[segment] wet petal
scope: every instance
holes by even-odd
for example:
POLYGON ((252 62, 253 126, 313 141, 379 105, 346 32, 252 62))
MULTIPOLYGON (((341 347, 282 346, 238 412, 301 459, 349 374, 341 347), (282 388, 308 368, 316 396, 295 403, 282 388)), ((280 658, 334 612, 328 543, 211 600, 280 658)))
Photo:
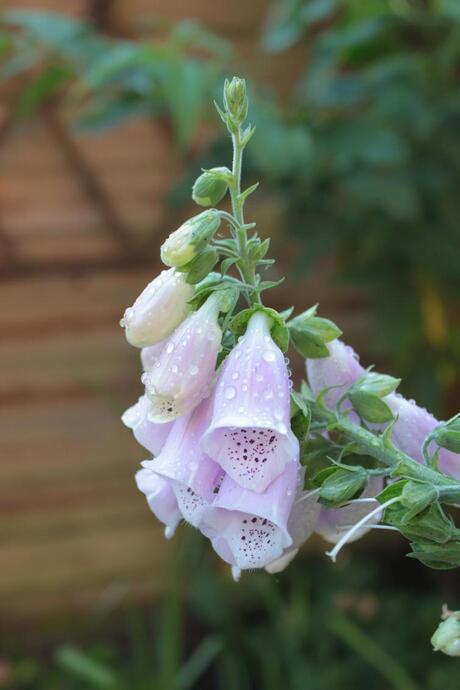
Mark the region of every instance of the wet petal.
POLYGON ((267 317, 258 311, 250 320, 246 333, 226 359, 220 372, 213 397, 213 413, 210 427, 203 439, 203 448, 240 486, 262 493, 275 478, 281 474, 287 462, 298 457, 298 443, 290 428, 290 385, 288 369, 282 353, 271 338, 267 317))
POLYGON ((149 507, 158 519, 166 525, 165 536, 168 538, 172 537, 177 526, 182 517, 175 495, 170 486, 164 479, 147 469, 142 469, 137 472, 135 477, 138 488, 145 494, 149 507))
POLYGON ((218 323, 218 304, 212 295, 200 309, 189 316, 174 333, 165 345, 151 370, 143 375, 147 395, 151 401, 150 418, 153 422, 162 423, 176 419, 189 413, 205 398, 209 395, 212 382, 215 375, 215 367, 221 344, 222 333, 218 323))
POLYGON ((272 482, 264 493, 257 493, 241 487, 228 475, 224 477, 218 493, 212 505, 204 511, 199 529, 211 540, 213 547, 222 559, 231 565, 241 569, 261 568, 282 555, 284 550, 293 544, 287 525, 300 477, 298 462, 290 462, 280 476, 272 482))
POLYGON ((138 443, 145 448, 155 456, 159 454, 167 438, 173 423, 161 424, 156 424, 150 421, 148 417, 151 404, 147 397, 144 395, 139 398, 137 403, 125 411, 122 416, 122 421, 128 428, 132 429, 134 436, 138 443))

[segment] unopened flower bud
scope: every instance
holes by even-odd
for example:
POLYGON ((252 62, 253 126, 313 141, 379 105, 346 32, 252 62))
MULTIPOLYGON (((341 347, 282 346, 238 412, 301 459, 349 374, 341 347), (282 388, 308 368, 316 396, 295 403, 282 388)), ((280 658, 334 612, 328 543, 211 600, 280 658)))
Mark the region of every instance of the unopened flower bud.
POLYGON ((193 217, 188 220, 168 237, 161 247, 161 259, 165 265, 177 267, 181 267, 193 260, 199 251, 206 247, 216 232, 220 225, 220 215, 216 209, 209 209, 193 217))
POLYGON ((433 436, 439 446, 447 449, 455 453, 460 453, 460 415, 457 416, 445 423, 437 427, 434 432, 433 436))
POLYGON ((444 612, 445 619, 439 625, 432 637, 431 642, 435 651, 440 651, 449 656, 456 657, 460 657, 460 612, 444 612))
POLYGON ((179 325, 191 311, 190 301, 194 293, 194 288, 186 282, 186 275, 171 269, 163 272, 146 287, 131 307, 127 308, 119 324, 125 329, 125 334, 129 343, 136 347, 146 347, 159 342, 169 336, 179 325))
POLYGON ((226 193, 228 188, 228 180, 231 173, 227 167, 219 167, 205 171, 198 177, 193 186, 192 193, 192 198, 198 205, 207 207, 216 205, 222 200, 226 193))
POLYGON ((224 104, 226 110, 234 122, 241 123, 246 119, 248 110, 248 101, 246 93, 246 84, 245 80, 234 76, 231 82, 225 81, 224 90, 224 104))

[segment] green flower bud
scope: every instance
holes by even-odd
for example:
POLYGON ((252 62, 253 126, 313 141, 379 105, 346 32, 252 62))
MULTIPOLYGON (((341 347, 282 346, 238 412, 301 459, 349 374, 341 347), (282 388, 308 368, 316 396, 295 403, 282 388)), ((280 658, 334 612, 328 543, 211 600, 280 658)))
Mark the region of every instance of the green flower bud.
POLYGON ((433 437, 439 446, 447 449, 455 453, 460 453, 460 415, 458 415, 451 420, 437 427, 433 433, 433 437))
POLYGON ((222 200, 226 193, 228 188, 228 180, 231 173, 229 169, 225 167, 218 167, 204 172, 198 177, 193 186, 192 193, 192 197, 195 202, 201 206, 215 206, 222 200))
POLYGON ((432 637, 431 642, 435 651, 440 651, 449 656, 456 657, 460 657, 460 612, 445 612, 445 619, 439 625, 432 637))
POLYGON ((226 80, 224 86, 224 102, 225 108, 232 120, 236 123, 241 123, 246 119, 248 111, 248 101, 246 93, 246 84, 245 80, 238 77, 234 77, 231 81, 226 80))
POLYGON ((197 255, 211 240, 218 229, 221 221, 219 213, 216 209, 210 209, 193 217, 188 220, 168 237, 161 247, 161 258, 164 264, 173 267, 182 267, 192 261, 197 255))

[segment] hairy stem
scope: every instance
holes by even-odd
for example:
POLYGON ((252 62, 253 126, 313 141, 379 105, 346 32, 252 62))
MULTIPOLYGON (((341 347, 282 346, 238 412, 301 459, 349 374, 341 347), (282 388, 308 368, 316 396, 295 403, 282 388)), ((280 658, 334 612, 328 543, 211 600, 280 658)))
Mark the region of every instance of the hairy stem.
POLYGON ((250 297, 250 302, 260 303, 260 295, 257 289, 257 280, 255 268, 248 254, 247 235, 244 218, 244 203, 241 197, 241 175, 244 145, 242 141, 240 124, 236 133, 232 134, 233 152, 233 162, 232 166, 233 182, 230 189, 233 216, 236 222, 235 235, 237 242, 239 257, 237 265, 243 280, 254 288, 250 297))
POLYGON ((318 421, 325 422, 329 431, 338 431, 369 455, 393 470, 397 475, 420 481, 425 482, 438 488, 440 496, 445 503, 460 503, 460 482, 431 468, 421 464, 390 443, 383 436, 379 436, 351 421, 347 416, 335 413, 327 408, 322 404, 316 401, 311 404, 313 418, 318 421))

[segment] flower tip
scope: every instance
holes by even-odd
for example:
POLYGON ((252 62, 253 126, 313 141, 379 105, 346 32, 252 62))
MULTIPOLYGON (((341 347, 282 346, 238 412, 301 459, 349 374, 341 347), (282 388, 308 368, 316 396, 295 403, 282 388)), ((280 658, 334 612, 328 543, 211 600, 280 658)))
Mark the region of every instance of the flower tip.
POLYGON ((241 575, 241 570, 240 568, 236 566, 232 566, 231 569, 231 571, 232 577, 235 583, 239 582, 241 575))
POLYGON ((164 535, 167 540, 171 540, 174 535, 176 529, 176 525, 167 525, 164 530, 164 535))

